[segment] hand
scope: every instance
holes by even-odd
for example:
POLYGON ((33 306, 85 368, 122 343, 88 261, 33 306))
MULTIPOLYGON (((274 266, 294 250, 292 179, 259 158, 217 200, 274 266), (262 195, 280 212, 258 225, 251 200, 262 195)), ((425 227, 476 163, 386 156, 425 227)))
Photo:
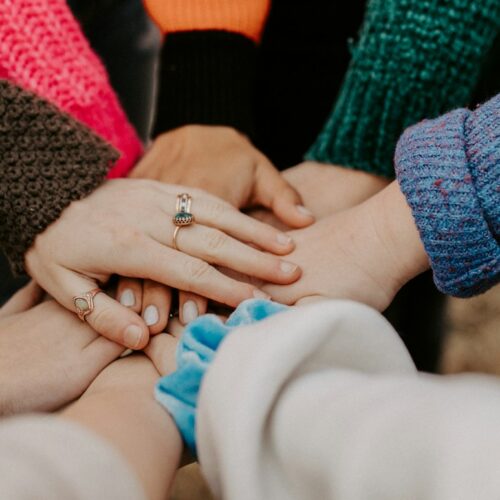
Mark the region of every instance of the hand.
POLYGON ((187 125, 163 134, 157 138, 150 149, 131 174, 132 177, 159 180, 166 183, 179 184, 201 188, 227 201, 237 208, 244 208, 257 205, 264 206, 275 214, 277 218, 290 227, 303 227, 312 223, 313 219, 308 211, 304 210, 300 197, 263 154, 256 149, 246 137, 230 127, 216 126, 187 125))
POLYGON ((303 272, 301 279, 294 284, 285 287, 272 285, 261 287, 276 300, 290 305, 316 297, 349 299, 365 303, 379 310, 383 310, 389 305, 399 288, 411 278, 428 268, 428 261, 410 210, 395 181, 393 184, 365 202, 351 209, 345 210, 319 221, 310 227, 291 233, 296 243, 296 249, 288 258, 302 266, 303 272))
MULTIPOLYGON (((309 209, 317 220, 359 204, 371 197, 389 184, 389 180, 366 172, 335 165, 306 161, 294 167, 289 168, 282 172, 282 176, 291 186, 295 188, 301 197, 305 206, 309 209)), ((252 216, 280 230, 287 230, 286 226, 270 212, 262 209, 256 209, 251 212, 252 216)))
POLYGON ((37 411, 53 411, 80 396, 100 372, 123 352, 123 347, 111 342, 97 334, 87 325, 53 301, 39 303, 43 292, 32 282, 15 294, 11 299, 0 311, 0 415, 37 411))
MULTIPOLYGON (((276 254, 286 254, 294 247, 291 238, 243 214, 225 202, 194 188, 188 189, 193 197, 193 212, 197 222, 180 230, 177 240, 179 251, 173 250, 173 223, 177 194, 187 189, 180 186, 169 186, 153 181, 122 179, 107 182, 88 197, 70 205, 58 220, 37 237, 33 246, 26 254, 26 265, 31 276, 60 303, 68 309, 74 311, 73 297, 93 289, 100 283, 106 283, 112 274, 147 279, 206 297, 233 306, 248 298, 265 295, 254 286, 227 278, 209 264, 222 265, 272 282, 291 283, 300 276, 300 268, 240 242, 245 241, 276 254)), ((86 317, 87 322, 99 333, 116 342, 133 349, 141 349, 148 343, 149 331, 143 320, 135 313, 101 292, 95 298, 95 310, 86 317)))

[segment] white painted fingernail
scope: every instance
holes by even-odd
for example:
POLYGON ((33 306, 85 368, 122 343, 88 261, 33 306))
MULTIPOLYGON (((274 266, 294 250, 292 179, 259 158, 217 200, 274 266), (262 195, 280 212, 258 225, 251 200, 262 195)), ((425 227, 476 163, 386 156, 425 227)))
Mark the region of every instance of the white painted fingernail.
POLYGON ((297 210, 302 214, 309 217, 313 217, 313 213, 305 207, 301 205, 296 205, 297 210))
POLYGON ((135 296, 132 290, 130 289, 125 289, 122 293, 120 297, 120 302, 123 306, 130 307, 131 307, 135 305, 135 296))
POLYGON ((124 341, 126 345, 133 349, 137 348, 140 344, 142 339, 142 331, 140 327, 136 325, 131 325, 127 327, 124 333, 124 341))
POLYGON ((260 290, 256 290, 253 292, 253 296, 256 298, 261 299, 270 299, 270 295, 269 295, 264 292, 260 290))
POLYGON ((193 301, 190 300, 184 303, 182 313, 183 311, 183 320, 186 325, 197 318, 199 314, 197 304, 193 301))
POLYGON ((284 233, 278 233, 276 237, 277 240, 279 244, 286 246, 290 244, 292 242, 292 238, 286 234, 284 233))
POLYGON ((150 305, 145 308, 143 315, 146 325, 150 326, 154 325, 158 322, 159 318, 159 313, 157 307, 153 305, 150 305))
POLYGON ((298 266, 295 264, 285 261, 281 261, 280 264, 280 269, 285 273, 290 274, 294 272, 297 268, 298 266))

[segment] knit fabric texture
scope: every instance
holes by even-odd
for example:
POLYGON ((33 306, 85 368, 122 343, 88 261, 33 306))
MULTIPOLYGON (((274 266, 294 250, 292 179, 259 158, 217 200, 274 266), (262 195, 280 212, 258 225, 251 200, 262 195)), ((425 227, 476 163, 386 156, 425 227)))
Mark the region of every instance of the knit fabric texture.
POLYGON ((142 145, 134 129, 128 121, 116 95, 110 85, 105 68, 90 46, 64 0, 1 0, 0 5, 0 78, 6 78, 46 99, 85 124, 120 151, 120 158, 110 173, 110 177, 122 177, 132 168, 142 151, 142 145))
POLYGON ((88 195, 103 181, 109 169, 118 158, 118 153, 109 145, 83 125, 48 102, 6 80, 0 80, 0 245, 9 259, 13 272, 20 275, 24 270, 24 254, 32 244, 36 236, 59 217, 60 213, 72 202, 88 195))
POLYGON ((257 43, 260 39, 272 0, 144 0, 144 4, 150 15, 162 32, 169 34, 189 31, 222 30, 243 35, 257 43))
POLYGON ((436 284, 442 292, 459 297, 467 297, 483 292, 500 281, 500 94, 472 112, 462 108, 437 119, 423 122, 407 130, 398 143, 395 160, 398 180, 411 208, 433 270, 436 284))
POLYGON ((241 303, 224 324, 217 316, 210 314, 199 317, 187 326, 177 347, 176 356, 177 370, 171 374, 160 379, 156 386, 155 395, 159 403, 166 408, 174 420, 186 444, 192 453, 196 456, 196 412, 199 393, 203 379, 207 370, 212 362, 221 343, 235 328, 255 323, 275 314, 286 310, 287 306, 261 299, 251 299, 241 303))
POLYGON ((240 34, 223 31, 195 31, 169 34, 162 49, 160 83, 158 93, 157 118, 155 124, 155 135, 188 124, 224 125, 232 127, 250 136, 254 133, 254 94, 257 48, 253 41, 240 34))
POLYGON ((370 0, 358 42, 353 46, 350 66, 332 112, 322 132, 306 156, 308 160, 337 164, 389 177, 393 177, 393 157, 397 140, 405 128, 425 118, 433 118, 454 108, 467 105, 478 80, 482 62, 486 57, 500 28, 500 1, 493 0, 370 0))

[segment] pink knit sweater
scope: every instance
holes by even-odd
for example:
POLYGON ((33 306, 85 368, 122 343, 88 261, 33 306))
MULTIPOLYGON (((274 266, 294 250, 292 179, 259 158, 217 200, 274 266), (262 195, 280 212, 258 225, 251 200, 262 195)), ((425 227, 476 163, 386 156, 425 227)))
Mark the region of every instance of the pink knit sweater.
POLYGON ((0 78, 6 78, 46 99, 85 124, 110 143, 122 154, 108 177, 126 176, 142 152, 142 145, 134 129, 128 121, 116 95, 110 85, 105 68, 90 46, 64 0, 0 0, 0 78))

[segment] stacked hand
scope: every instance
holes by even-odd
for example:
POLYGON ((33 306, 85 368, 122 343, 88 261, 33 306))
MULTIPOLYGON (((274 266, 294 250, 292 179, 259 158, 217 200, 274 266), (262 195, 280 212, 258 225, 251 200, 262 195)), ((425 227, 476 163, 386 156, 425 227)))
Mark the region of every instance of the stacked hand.
MULTIPOLYGON (((213 265, 221 265, 268 281, 285 284, 295 281, 300 275, 299 267, 275 256, 289 253, 293 248, 292 240, 275 229, 244 215, 227 203, 197 189, 166 185, 158 182, 134 179, 109 181, 88 197, 69 206, 57 221, 39 235, 26 256, 26 262, 30 275, 51 295, 66 308, 74 311, 73 297, 89 291, 103 283, 107 283, 112 274, 133 278, 143 278, 188 292, 192 292, 231 306, 237 306, 243 299, 265 295, 253 285, 236 281, 221 274, 213 265), (196 222, 180 230, 177 239, 178 251, 173 249, 174 224, 172 218, 176 210, 177 194, 188 191, 193 199, 192 209, 196 222)), ((130 309, 102 292, 95 297, 95 310, 85 318, 95 331, 118 343, 134 349, 140 349, 148 343, 149 331, 143 319, 130 309)), ((163 315, 159 331, 166 325, 168 306, 168 291, 152 287, 135 310, 146 311, 149 300, 158 307, 159 314, 163 315)))

